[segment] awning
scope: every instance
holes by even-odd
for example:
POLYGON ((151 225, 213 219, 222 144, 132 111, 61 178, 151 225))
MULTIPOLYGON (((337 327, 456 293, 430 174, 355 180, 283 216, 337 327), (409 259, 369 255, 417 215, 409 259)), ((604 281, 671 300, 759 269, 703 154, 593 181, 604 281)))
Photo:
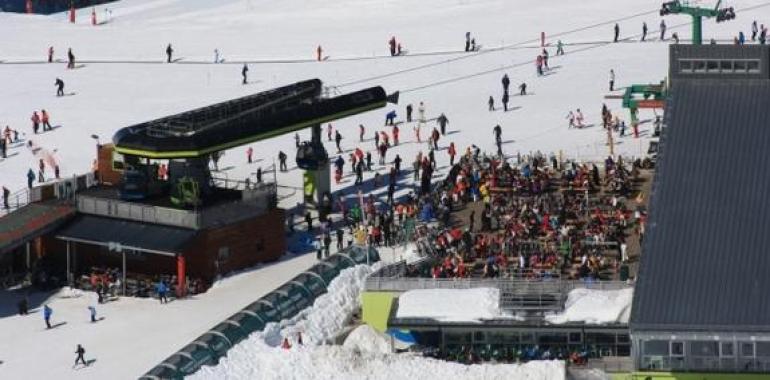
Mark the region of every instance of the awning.
POLYGON ((181 253, 187 244, 196 234, 195 230, 109 218, 86 215, 80 215, 58 233, 56 237, 62 240, 109 247, 115 249, 119 245, 121 249, 171 256, 181 253))

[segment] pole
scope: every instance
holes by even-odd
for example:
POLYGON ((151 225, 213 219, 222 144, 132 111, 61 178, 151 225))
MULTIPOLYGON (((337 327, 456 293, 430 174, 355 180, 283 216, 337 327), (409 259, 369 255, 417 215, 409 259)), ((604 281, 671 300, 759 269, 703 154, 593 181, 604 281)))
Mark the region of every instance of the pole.
POLYGON ((66 243, 66 261, 67 281, 68 285, 70 286, 72 285, 71 278, 71 265, 70 248, 71 244, 69 240, 66 243))
POLYGON ((692 31, 692 45, 702 45, 702 16, 692 15, 693 22, 692 31))
POLYGON ((125 296, 126 294, 126 272, 127 268, 126 261, 126 255, 125 251, 122 251, 122 295, 125 296))

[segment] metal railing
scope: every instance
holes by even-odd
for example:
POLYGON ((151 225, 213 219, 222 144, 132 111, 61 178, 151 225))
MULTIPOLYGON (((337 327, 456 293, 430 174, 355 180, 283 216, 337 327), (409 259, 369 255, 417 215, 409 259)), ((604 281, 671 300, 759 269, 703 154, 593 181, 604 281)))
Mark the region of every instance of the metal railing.
POLYGON ((444 278, 435 279, 431 278, 407 278, 403 277, 391 278, 370 276, 366 281, 365 287, 366 291, 390 291, 401 292, 419 289, 469 289, 486 287, 523 293, 530 292, 568 292, 574 289, 583 288, 601 290, 618 290, 632 287, 632 285, 621 281, 588 281, 553 279, 499 279, 455 278, 448 279, 444 278))
POLYGON ((201 227, 201 219, 200 214, 193 211, 175 209, 149 205, 127 202, 111 199, 81 195, 77 195, 76 200, 78 212, 94 215, 111 217, 149 223, 182 227, 197 229, 201 227))

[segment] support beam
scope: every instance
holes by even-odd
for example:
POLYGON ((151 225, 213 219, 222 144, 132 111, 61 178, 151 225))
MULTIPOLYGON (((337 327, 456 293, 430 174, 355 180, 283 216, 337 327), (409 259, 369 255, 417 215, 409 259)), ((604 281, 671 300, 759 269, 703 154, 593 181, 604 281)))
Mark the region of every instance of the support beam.
POLYGON ((184 297, 186 292, 186 282, 185 284, 186 276, 186 266, 185 259, 183 255, 179 254, 177 257, 177 297, 180 298, 184 297))
POLYGON ((72 286, 71 264, 71 250, 70 252, 71 243, 67 240, 66 247, 66 270, 67 282, 70 287, 72 286))

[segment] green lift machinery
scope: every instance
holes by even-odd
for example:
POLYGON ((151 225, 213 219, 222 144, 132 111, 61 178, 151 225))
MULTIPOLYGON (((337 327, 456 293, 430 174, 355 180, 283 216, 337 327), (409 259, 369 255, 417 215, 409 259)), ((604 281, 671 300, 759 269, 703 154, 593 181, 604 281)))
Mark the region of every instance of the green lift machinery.
POLYGON ((715 17, 717 22, 727 21, 735 18, 735 13, 733 7, 719 8, 722 0, 718 1, 714 8, 705 8, 690 5, 688 1, 682 1, 676 0, 663 3, 659 15, 664 16, 670 14, 686 14, 692 16, 692 45, 702 45, 702 20, 704 17, 708 18, 715 17))

